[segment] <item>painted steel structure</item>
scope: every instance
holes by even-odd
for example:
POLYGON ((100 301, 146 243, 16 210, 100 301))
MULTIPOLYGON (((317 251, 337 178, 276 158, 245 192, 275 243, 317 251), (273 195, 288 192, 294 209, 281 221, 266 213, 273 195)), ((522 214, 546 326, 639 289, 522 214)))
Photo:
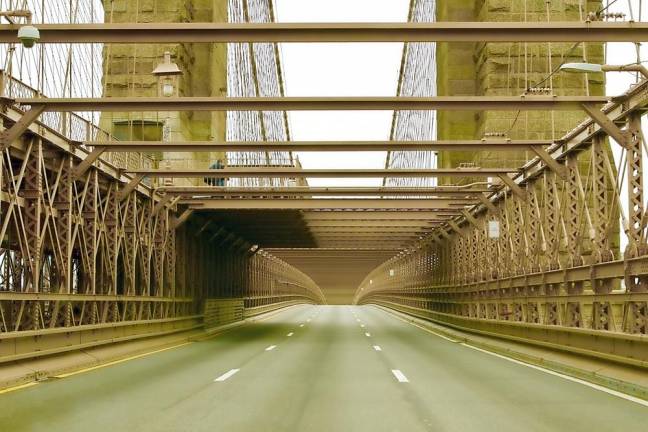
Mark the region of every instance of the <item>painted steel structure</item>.
MULTIPOLYGON (((470 42, 474 41, 491 42, 635 42, 648 41, 648 25, 638 22, 628 23, 595 22, 503 22, 491 23, 487 22, 381 23, 186 23, 88 24, 43 24, 35 26, 41 31, 41 43, 135 43, 263 42, 321 43, 346 42, 470 42)), ((0 28, 0 44, 16 41, 19 25, 7 25, 0 28)))
MULTIPOLYGON (((314 257, 339 270, 363 264, 369 274, 357 289, 355 303, 376 303, 453 326, 648 367, 648 225, 643 187, 644 141, 640 121, 648 102, 648 81, 644 80, 620 97, 531 95, 341 98, 237 97, 174 97, 55 98, 3 94, 0 179, 2 208, 0 262, 0 340, 0 362, 133 338, 195 328, 205 319, 200 303, 211 297, 241 298, 252 314, 300 302, 321 303, 327 301, 312 275, 301 271, 314 257), (81 140, 67 138, 44 122, 44 114, 83 111, 269 111, 330 110, 383 110, 542 111, 581 110, 586 119, 559 140, 529 142, 508 140, 357 143, 293 143, 117 142, 105 133, 90 133, 81 140), (534 156, 521 168, 484 168, 469 166, 448 169, 304 170, 298 167, 230 167, 219 170, 114 166, 103 152, 153 149, 254 151, 395 149, 508 150, 523 147, 534 156), (186 187, 142 182, 147 178, 289 178, 327 177, 436 178, 477 179, 476 185, 411 189, 396 187, 346 190, 299 187, 186 187), (292 221, 274 235, 292 237, 295 221, 306 234, 296 247, 265 247, 246 237, 253 227, 234 231, 220 221, 242 209, 292 221), (620 256, 611 243, 611 221, 621 214, 629 247, 620 256), (605 144, 612 137, 625 152, 625 177, 617 170, 605 144), (625 181, 629 205, 623 209, 621 183, 625 181), (500 228, 497 238, 488 237, 490 225, 500 228)), ((406 24, 161 24, 39 25, 43 43, 291 42, 374 41, 648 41, 648 26, 643 23, 456 23, 406 24)), ((17 25, 0 26, 0 43, 16 42, 17 25)), ((318 280, 332 270, 317 268, 318 280)))

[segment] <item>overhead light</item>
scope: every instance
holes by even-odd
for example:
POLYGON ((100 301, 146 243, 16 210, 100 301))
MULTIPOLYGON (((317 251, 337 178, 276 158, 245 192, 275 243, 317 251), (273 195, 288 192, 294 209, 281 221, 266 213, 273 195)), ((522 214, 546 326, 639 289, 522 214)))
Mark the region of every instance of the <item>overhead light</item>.
POLYGON ((28 10, 12 10, 8 11, 0 11, 0 17, 6 17, 13 25, 13 21, 9 18, 26 18, 26 25, 20 27, 17 34, 17 37, 25 48, 32 48, 40 39, 40 33, 38 29, 32 25, 32 12, 28 10))
POLYGON ((570 73, 590 73, 613 72, 637 72, 642 74, 646 78, 648 78, 648 69, 640 64, 614 65, 587 63, 567 63, 560 66, 560 71, 570 73))
POLYGON ((164 60, 153 70, 152 74, 158 78, 159 82, 159 91, 163 97, 171 97, 176 93, 177 77, 182 74, 182 72, 176 63, 171 62, 171 53, 167 50, 164 54, 164 60))
POLYGON ((39 30, 35 27, 31 25, 26 25, 21 27, 20 26, 17 36, 20 41, 25 48, 30 48, 34 47, 36 43, 40 40, 40 34, 39 30))
POLYGON ((603 65, 599 64, 589 63, 566 63, 560 66, 561 71, 569 73, 598 73, 603 72, 603 65))
POLYGON ((171 54, 168 50, 164 54, 164 59, 162 63, 158 64, 158 66, 153 70, 152 74, 161 77, 165 77, 177 75, 181 75, 182 73, 177 64, 171 61, 171 54))

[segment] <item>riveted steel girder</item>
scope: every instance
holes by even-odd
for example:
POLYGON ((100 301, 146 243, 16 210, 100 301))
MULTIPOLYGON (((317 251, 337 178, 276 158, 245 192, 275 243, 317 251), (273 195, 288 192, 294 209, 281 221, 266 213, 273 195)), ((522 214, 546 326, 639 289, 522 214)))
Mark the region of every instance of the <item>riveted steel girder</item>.
POLYGON ((463 189, 459 187, 409 188, 405 187, 300 187, 250 187, 246 188, 234 187, 216 187, 206 186, 204 187, 162 187, 157 190, 173 195, 190 196, 194 195, 203 196, 280 196, 365 196, 369 195, 392 196, 446 196, 463 197, 472 196, 491 191, 486 188, 479 189, 475 188, 463 189))
MULTIPOLYGON (((216 23, 156 23, 82 24, 42 24, 36 25, 40 32, 40 43, 166 43, 267 42, 298 42, 302 43, 325 42, 542 42, 637 42, 648 41, 648 27, 647 23, 607 22, 435 22, 431 23, 216 23)), ((20 25, 1 25, 0 30, 0 43, 15 43, 20 25)))
POLYGON ((296 141, 274 142, 261 141, 255 142, 246 142, 178 141, 172 142, 150 141, 134 141, 86 142, 85 146, 93 146, 112 152, 151 151, 185 151, 189 152, 204 151, 320 151, 417 151, 421 150, 430 151, 501 151, 518 150, 541 146, 542 147, 551 145, 554 141, 546 140, 471 140, 451 141, 447 140, 435 141, 296 141))
POLYGON ((597 96, 438 96, 434 97, 253 97, 228 98, 222 97, 123 97, 99 98, 16 98, 15 103, 34 107, 44 105, 43 112, 93 111, 100 112, 148 111, 152 112, 171 111, 266 111, 337 110, 437 110, 441 111, 520 110, 580 110, 585 105, 600 105, 609 102, 610 98, 597 96))
POLYGON ((491 177, 516 173, 518 169, 506 168, 482 168, 430 169, 314 169, 252 167, 254 168, 231 168, 216 170, 194 169, 159 169, 127 170, 128 173, 150 177, 180 178, 205 177, 243 178, 247 177, 306 178, 352 178, 407 177, 491 177))
POLYGON ((287 209, 298 210, 321 209, 393 209, 416 210, 421 209, 425 210, 436 209, 460 209, 474 202, 470 200, 444 199, 285 199, 281 200, 275 199, 196 199, 179 202, 183 204, 189 204, 190 208, 197 210, 254 209, 287 209))

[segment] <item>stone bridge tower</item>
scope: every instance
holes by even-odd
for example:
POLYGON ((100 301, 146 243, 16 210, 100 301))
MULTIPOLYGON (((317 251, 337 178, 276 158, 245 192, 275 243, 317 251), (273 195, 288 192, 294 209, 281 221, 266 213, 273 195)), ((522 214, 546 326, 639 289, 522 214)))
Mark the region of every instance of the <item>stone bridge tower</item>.
MULTIPOLYGON (((177 81, 176 95, 181 96, 227 96, 227 44, 191 44, 183 43, 162 45, 156 44, 122 45, 114 44, 104 48, 104 91, 106 96, 125 97, 158 96, 160 92, 157 78, 151 73, 163 60, 165 50, 171 52, 173 62, 177 64, 183 73, 177 81)), ((102 117, 102 127, 113 132, 118 139, 143 140, 180 140, 224 141, 226 132, 226 112, 173 112, 167 113, 145 112, 141 113, 108 113, 102 117)), ((109 23, 184 22, 227 22, 227 0, 104 0, 105 21, 109 23)), ((153 155, 161 168, 168 166, 176 168, 205 168, 216 159, 224 157, 223 154, 202 152, 192 153, 165 152, 153 155)))

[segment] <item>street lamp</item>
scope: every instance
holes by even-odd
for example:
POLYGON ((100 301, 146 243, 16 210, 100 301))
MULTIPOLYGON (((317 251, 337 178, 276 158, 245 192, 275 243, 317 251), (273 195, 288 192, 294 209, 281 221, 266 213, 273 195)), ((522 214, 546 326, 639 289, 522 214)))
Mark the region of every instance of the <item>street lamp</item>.
POLYGON ((18 31, 17 37, 25 48, 32 48, 40 39, 40 33, 38 29, 32 25, 32 13, 28 10, 13 10, 9 11, 0 11, 0 17, 5 17, 9 22, 13 24, 12 18, 25 18, 27 25, 21 26, 18 31))
POLYGON ((560 71, 570 73, 591 73, 614 72, 638 72, 642 74, 644 78, 648 78, 648 69, 640 64, 616 65, 605 65, 590 63, 567 63, 560 66, 560 71))
POLYGON ((164 53, 164 60, 153 70, 152 74, 158 78, 159 94, 160 94, 166 97, 177 95, 177 77, 182 74, 182 73, 177 64, 171 61, 171 53, 168 51, 164 53))

